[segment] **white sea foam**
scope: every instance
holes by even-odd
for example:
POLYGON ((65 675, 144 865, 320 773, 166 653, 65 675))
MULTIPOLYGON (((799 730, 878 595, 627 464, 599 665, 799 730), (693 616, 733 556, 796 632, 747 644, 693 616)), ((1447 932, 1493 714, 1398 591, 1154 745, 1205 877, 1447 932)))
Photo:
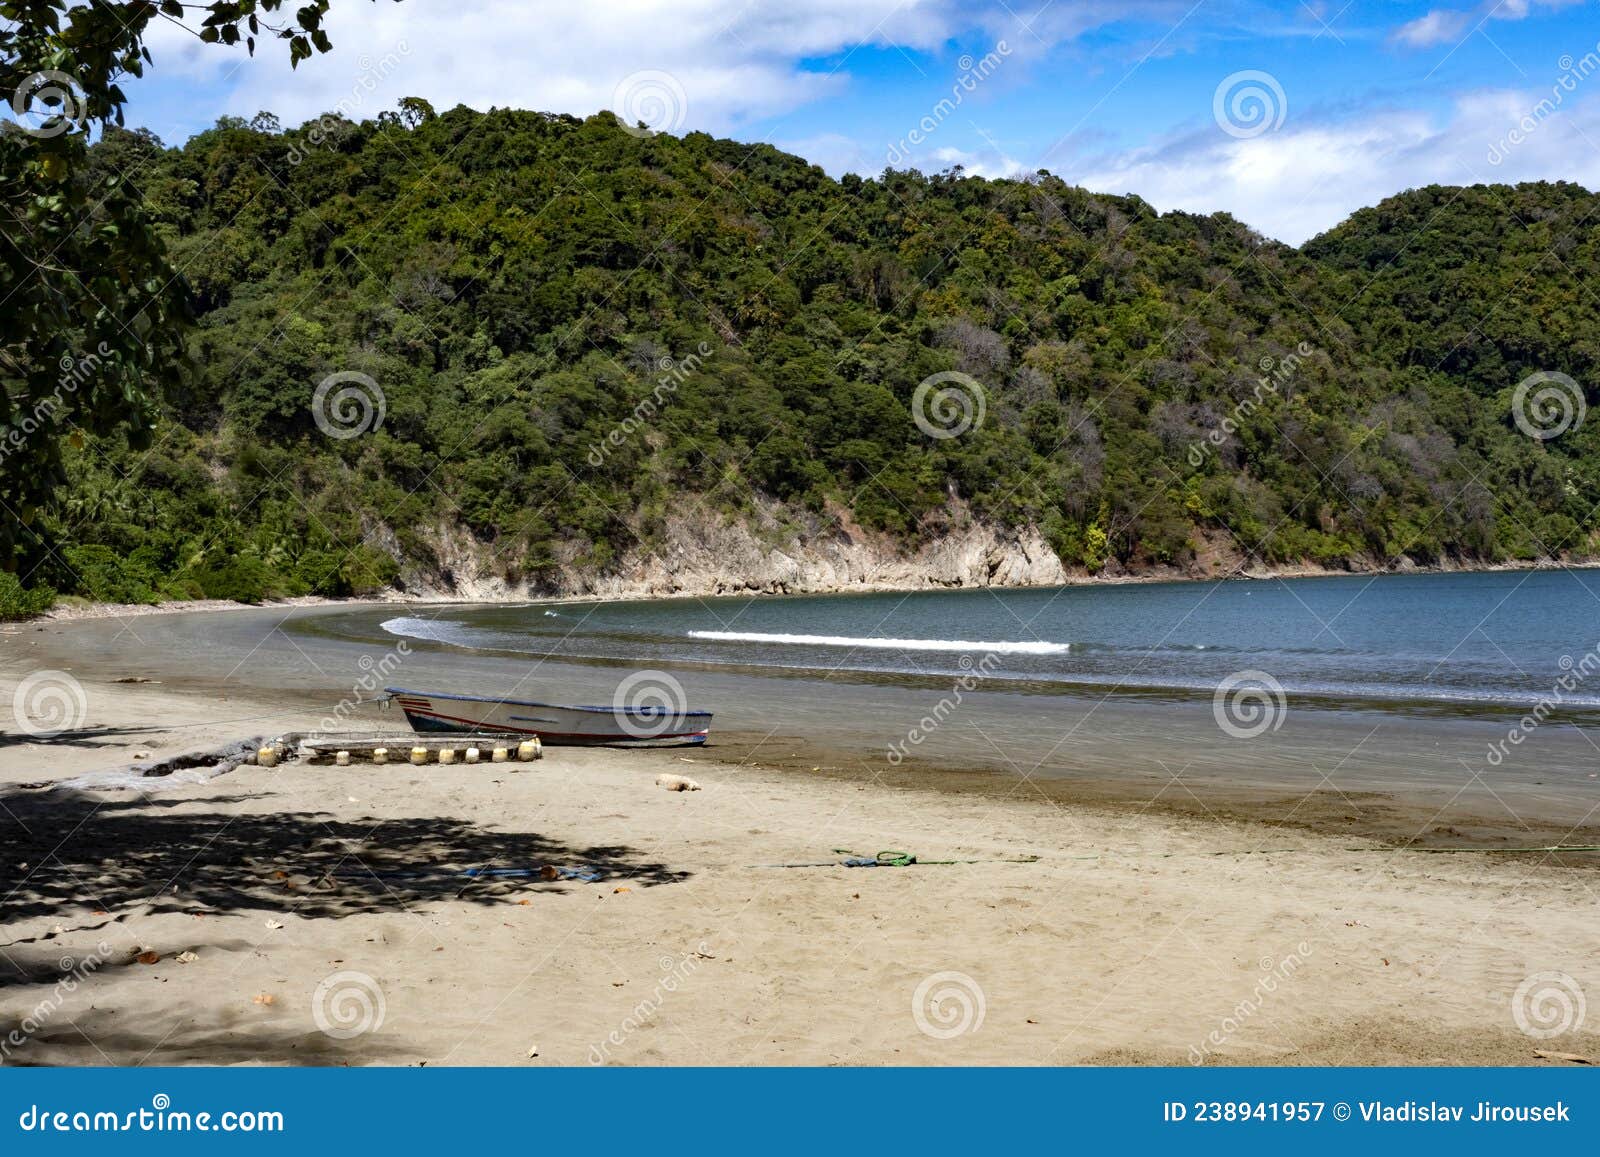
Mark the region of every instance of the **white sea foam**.
POLYGON ((413 617, 399 617, 382 622, 380 628, 392 635, 449 643, 459 643, 463 630, 467 625, 457 621, 428 619, 413 617))
POLYGON ((1063 654, 1070 651, 1070 644, 1039 641, 973 641, 930 639, 915 639, 693 630, 687 633, 692 638, 716 641, 768 643, 788 645, 863 648, 920 651, 965 652, 983 651, 1000 654, 1063 654))

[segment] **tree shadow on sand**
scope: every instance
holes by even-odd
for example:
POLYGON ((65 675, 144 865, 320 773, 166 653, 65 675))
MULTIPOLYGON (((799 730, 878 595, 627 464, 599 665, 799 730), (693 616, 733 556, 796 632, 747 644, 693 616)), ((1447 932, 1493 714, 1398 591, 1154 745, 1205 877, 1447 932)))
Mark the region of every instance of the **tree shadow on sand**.
POLYGON ((447 899, 492 905, 512 893, 579 888, 617 880, 647 886, 683 881, 691 874, 642 857, 628 846, 571 846, 537 832, 490 830, 450 816, 349 820, 318 812, 240 813, 211 810, 237 801, 232 795, 169 802, 140 798, 106 801, 78 793, 13 791, 0 797, 0 924, 87 908, 94 912, 83 928, 136 905, 145 913, 262 911, 311 918, 338 918, 447 899))
MULTIPOLYGON (((8 1066, 272 1063, 298 1065, 380 1064, 401 1062, 416 1057, 416 1047, 402 1037, 379 1030, 346 1040, 322 1032, 303 1001, 264 1006, 242 998, 218 1008, 180 1000, 156 1014, 118 1009, 123 1001, 107 997, 119 971, 153 972, 124 954, 98 961, 95 968, 66 969, 56 955, 41 946, 30 952, 13 949, 6 954, 17 971, 26 973, 36 988, 11 1017, 0 1016, 0 1059, 8 1066)), ((199 943, 196 947, 206 954, 249 948, 245 941, 199 943)))
POLYGON ((126 727, 98 726, 72 729, 40 735, 24 731, 14 732, 0 729, 0 747, 21 745, 93 748, 112 746, 129 746, 131 737, 152 735, 162 731, 158 726, 126 727))

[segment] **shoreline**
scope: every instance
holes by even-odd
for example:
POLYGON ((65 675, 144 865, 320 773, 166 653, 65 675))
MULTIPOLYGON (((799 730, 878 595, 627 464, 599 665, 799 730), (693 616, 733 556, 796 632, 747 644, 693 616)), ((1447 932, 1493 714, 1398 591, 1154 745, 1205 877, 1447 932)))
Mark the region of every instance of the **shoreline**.
MULTIPOLYGON (((1274 826, 1318 835, 1376 841, 1390 847, 1493 849, 1519 846, 1600 844, 1600 805, 1555 816, 1520 807, 1511 819, 1501 794, 1465 798, 1460 791, 1427 791, 1421 786, 1378 786, 1322 779, 1321 784, 1238 773, 1228 776, 1172 775, 1177 766, 1136 744, 1111 742, 1123 768, 1113 775, 1084 764, 1063 775, 1044 775, 982 748, 967 755, 912 753, 891 764, 880 745, 790 719, 788 728, 755 732, 744 718, 721 715, 708 744, 681 754, 714 765, 758 766, 773 772, 933 795, 1004 799, 1024 791, 1042 805, 1067 809, 1082 807, 1274 826)), ((51 624, 64 638, 44 642, 46 658, 92 689, 96 699, 143 689, 167 696, 199 734, 225 740, 253 731, 277 732, 325 726, 406 731, 405 721, 392 713, 373 714, 378 693, 331 683, 323 688, 296 678, 272 686, 249 683, 222 689, 180 653, 170 656, 141 646, 121 648, 131 661, 112 664, 96 654, 77 661, 76 632, 112 617, 107 614, 51 624), (358 711, 339 713, 335 702, 359 701, 358 711)), ((1504 707, 1474 713, 1408 712, 1386 703, 1378 711, 1402 731, 1431 722, 1448 729, 1458 721, 1494 727, 1517 711, 1504 707)), ((1117 697, 1121 704, 1158 719, 1186 704, 1210 722, 1210 697, 1129 691, 1117 697)), ((741 685, 753 680, 779 686, 785 698, 793 687, 822 691, 812 672, 789 670, 754 674, 722 669, 716 673, 741 685)), ((209 623, 226 624, 248 611, 270 614, 273 609, 228 603, 213 620, 199 606, 178 612, 201 640, 217 637, 209 623)), ((926 695, 945 688, 947 680, 929 678, 914 686, 869 678, 862 683, 905 693, 919 712, 927 708, 926 695)), ((371 648, 299 633, 290 650, 302 656, 322 642, 358 658, 371 648)), ((1600 868, 1600 856, 1584 853, 1534 858, 1570 868, 1600 868)), ((1338 721, 1350 710, 1335 700, 1295 699, 1338 721)), ((324 600, 296 604, 291 610, 339 610, 349 601, 324 600)), ((1054 695, 1023 697, 1095 702, 1079 688, 1066 688, 1054 695)), ((312 665, 366 670, 359 662, 321 658, 312 665)), ((583 664, 608 673, 619 664, 597 661, 583 664)), ((427 644, 413 641, 414 654, 426 654, 427 644)))
POLYGON ((1463 573, 1512 573, 1567 570, 1600 570, 1600 558, 1579 561, 1537 560, 1522 562, 1385 567, 1362 570, 1303 566, 1237 570, 1226 574, 1194 575, 1175 570, 1116 575, 1067 575, 1063 582, 964 584, 865 582, 839 587, 777 589, 761 586, 712 589, 660 591, 646 587, 622 593, 551 594, 509 593, 498 597, 468 596, 455 592, 407 592, 396 588, 377 596, 342 598, 299 596, 252 604, 223 600, 173 600, 152 604, 100 603, 63 595, 72 601, 25 619, 0 622, 0 630, 40 622, 62 622, 168 614, 300 607, 443 606, 583 605, 593 603, 709 598, 772 598, 883 593, 908 593, 989 589, 1004 590, 1033 590, 1168 583, 1199 584, 1222 582, 1463 573))
MULTIPOLYGON (((1433 825, 1477 844, 1600 843, 1600 786, 1584 721, 1553 714, 1519 766, 1490 769, 1482 760, 1520 710, 1502 705, 1450 711, 1296 695, 1286 701, 1287 726, 1241 743, 1216 725, 1214 695, 1060 684, 1044 692, 1001 680, 975 689, 959 714, 942 725, 925 717, 950 699, 948 678, 884 678, 873 673, 749 668, 669 662, 695 705, 718 711, 712 748, 763 732, 786 737, 803 756, 789 762, 802 771, 841 761, 897 785, 1028 781, 1030 791, 1064 805, 1154 806, 1163 799, 1246 819, 1286 815, 1309 830, 1383 838, 1424 837, 1433 825), (913 753, 894 744, 920 728, 913 753)), ((88 687, 91 701, 142 683, 182 694, 184 705, 215 704, 209 719, 248 723, 265 712, 239 705, 271 702, 283 718, 305 717, 332 729, 406 725, 377 708, 384 685, 445 685, 465 693, 500 694, 525 686, 524 697, 559 702, 609 702, 625 662, 509 656, 402 638, 399 642, 310 626, 326 615, 345 613, 349 603, 323 602, 290 607, 229 606, 224 614, 174 612, 157 633, 111 615, 0 628, 0 636, 21 643, 12 671, 59 670, 88 687)))

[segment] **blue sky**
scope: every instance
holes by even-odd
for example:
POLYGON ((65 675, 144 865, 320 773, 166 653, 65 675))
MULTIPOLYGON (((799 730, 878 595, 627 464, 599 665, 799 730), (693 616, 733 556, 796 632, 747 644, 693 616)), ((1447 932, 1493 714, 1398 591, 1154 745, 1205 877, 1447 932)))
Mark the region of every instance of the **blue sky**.
POLYGON ((958 164, 988 177, 1044 167, 1092 190, 1138 193, 1161 209, 1227 210, 1268 235, 1296 244, 1383 197, 1420 184, 1565 179, 1600 188, 1600 5, 1582 0, 1442 0, 1432 3, 1313 0, 1272 4, 1243 0, 810 0, 614 0, 581 5, 575 0, 335 0, 329 27, 336 50, 291 72, 274 44, 253 61, 165 22, 152 34, 153 71, 131 88, 130 119, 175 144, 224 115, 270 110, 292 124, 334 108, 367 118, 411 94, 437 105, 510 106, 586 114, 607 106, 668 133, 695 129, 773 143, 839 173, 875 174, 889 163, 932 171, 958 164))

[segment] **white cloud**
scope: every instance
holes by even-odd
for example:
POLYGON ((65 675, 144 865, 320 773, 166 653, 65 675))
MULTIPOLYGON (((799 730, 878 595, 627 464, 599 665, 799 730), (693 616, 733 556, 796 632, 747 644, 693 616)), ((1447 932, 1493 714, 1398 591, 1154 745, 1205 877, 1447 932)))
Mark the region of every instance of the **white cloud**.
POLYGON ((1336 120, 1293 119, 1281 130, 1244 141, 1211 127, 1160 144, 1093 160, 1061 172, 1066 179, 1098 191, 1139 194, 1158 208, 1206 212, 1225 210, 1266 234, 1295 245, 1333 226, 1356 210, 1408 188, 1431 184, 1515 183, 1526 180, 1569 180, 1600 189, 1600 90, 1571 102, 1514 141, 1512 134, 1549 91, 1483 91, 1460 98, 1444 119, 1416 110, 1372 110, 1336 120))
POLYGON ((1540 8, 1559 9, 1585 2, 1585 0, 1484 0, 1477 8, 1461 9, 1435 9, 1397 29, 1393 36, 1397 42, 1413 47, 1422 48, 1444 43, 1457 43, 1466 35, 1488 21, 1521 21, 1540 8))
POLYGON ((942 171, 956 165, 961 165, 966 175, 991 179, 1013 177, 1030 171, 1027 165, 994 148, 972 151, 954 147, 942 147, 933 150, 927 168, 942 171))
POLYGON ((1395 34, 1395 39, 1406 45, 1419 48, 1459 40, 1468 27, 1469 13, 1455 10, 1436 9, 1400 27, 1395 34))
POLYGON ((774 140, 773 144, 779 149, 800 156, 821 167, 832 176, 837 177, 845 173, 854 173, 865 176, 876 176, 885 167, 880 153, 866 147, 861 141, 836 133, 823 133, 803 138, 774 140))
POLYGON ((356 115, 369 117, 407 94, 424 97, 443 110, 461 103, 481 109, 507 106, 587 115, 612 105, 637 73, 668 73, 675 81, 674 131, 701 129, 724 134, 754 119, 785 112, 840 88, 848 79, 848 56, 837 67, 802 65, 804 59, 846 54, 861 45, 890 43, 921 50, 938 50, 955 31, 952 0, 813 0, 804 4, 765 4, 739 0, 614 0, 591 4, 537 0, 410 0, 402 4, 335 4, 325 22, 335 50, 289 69, 285 45, 260 40, 254 60, 237 51, 199 44, 191 34, 163 20, 152 26, 150 39, 156 75, 225 86, 221 112, 246 115, 268 108, 293 125, 348 102, 379 62, 394 57, 401 63, 364 97, 356 115))

